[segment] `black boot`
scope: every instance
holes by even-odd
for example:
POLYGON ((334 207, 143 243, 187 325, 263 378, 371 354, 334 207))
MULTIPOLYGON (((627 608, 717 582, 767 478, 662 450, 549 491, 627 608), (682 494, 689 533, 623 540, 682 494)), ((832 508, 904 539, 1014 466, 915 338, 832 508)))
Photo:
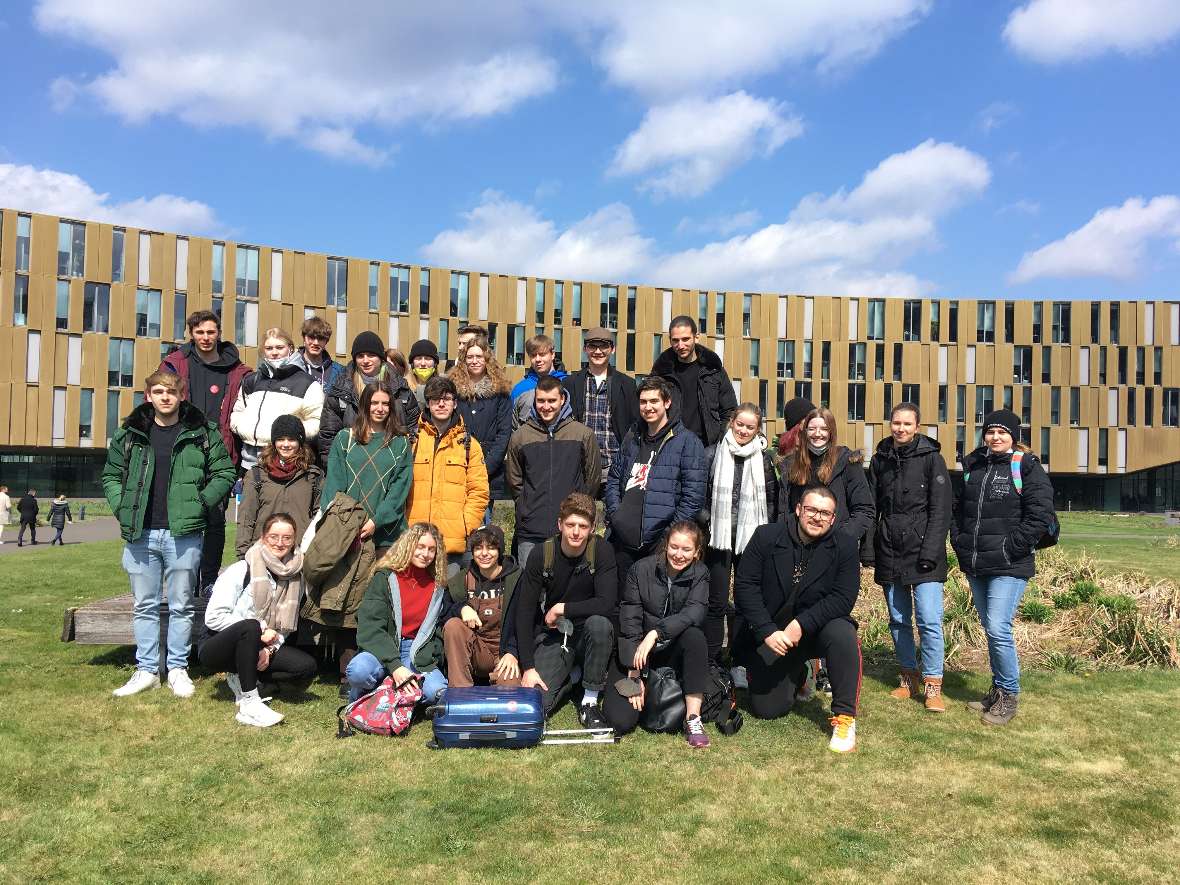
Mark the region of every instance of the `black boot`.
POLYGON ((967 704, 968 710, 978 713, 984 713, 990 710, 997 700, 997 694, 998 690, 997 686, 993 683, 983 698, 979 701, 972 701, 967 704))
POLYGON ((988 710, 981 715, 981 721, 990 725, 1004 725, 1010 722, 1017 712, 1018 694, 1009 692, 1000 688, 996 688, 997 696, 996 700, 988 710))

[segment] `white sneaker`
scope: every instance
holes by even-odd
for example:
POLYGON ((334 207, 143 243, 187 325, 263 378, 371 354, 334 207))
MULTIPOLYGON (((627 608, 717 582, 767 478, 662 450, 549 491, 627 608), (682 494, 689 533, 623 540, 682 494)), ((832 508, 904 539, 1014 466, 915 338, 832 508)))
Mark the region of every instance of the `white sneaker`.
POLYGON ((157 674, 137 669, 129 680, 121 687, 113 691, 113 695, 117 697, 126 697, 159 687, 161 683, 157 674))
POLYGON ((238 705, 238 712, 235 718, 240 724, 263 728, 273 726, 283 721, 284 716, 266 705, 259 696, 257 690, 244 694, 238 705))
POLYGON ((854 717, 843 714, 831 717, 830 722, 833 729, 828 749, 838 753, 850 752, 856 749, 856 726, 854 717))
POLYGON ((227 685, 233 694, 235 703, 240 703, 243 697, 240 680, 239 676, 235 673, 227 673, 226 678, 227 685))
POLYGON ((189 698, 194 694, 195 688, 190 678, 185 669, 177 669, 168 671, 167 682, 169 687, 175 696, 182 698, 189 698))

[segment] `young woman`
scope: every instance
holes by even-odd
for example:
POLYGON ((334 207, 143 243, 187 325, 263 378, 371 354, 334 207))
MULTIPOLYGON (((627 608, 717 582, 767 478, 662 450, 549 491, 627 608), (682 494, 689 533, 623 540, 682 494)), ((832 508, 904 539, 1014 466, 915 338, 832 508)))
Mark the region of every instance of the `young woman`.
POLYGON ((458 394, 458 409, 469 432, 481 444, 488 473, 491 498, 485 522, 490 522, 492 501, 506 497, 504 478, 504 462, 508 441, 512 432, 512 415, 511 386, 493 352, 478 338, 466 348, 463 359, 458 362, 447 376, 455 383, 458 394))
POLYGON ((703 515, 708 533, 706 560, 710 580, 709 607, 705 630, 711 661, 720 663, 726 616, 730 609, 729 599, 732 575, 748 540, 758 526, 774 521, 778 514, 779 480, 765 437, 761 435, 762 413, 758 406, 747 402, 738 406, 722 439, 706 450, 705 463, 710 466, 703 515))
POLYGON ((891 437, 882 440, 871 460, 867 479, 874 496, 876 519, 867 536, 863 561, 875 566, 875 581, 883 588, 890 616, 890 628, 901 672, 899 688, 890 693, 894 698, 923 698, 927 711, 945 712, 945 704, 941 693, 944 661, 943 618, 943 586, 947 576, 946 539, 951 517, 952 497, 949 477, 938 442, 918 432, 921 411, 914 403, 902 403, 893 408, 890 419, 891 437), (921 646, 921 667, 919 672, 913 636, 913 621, 916 616, 921 646))
POLYGON ((302 554, 297 545, 295 520, 286 513, 274 513, 264 522, 261 539, 249 548, 243 559, 224 570, 216 581, 205 614, 206 632, 199 645, 200 662, 213 671, 224 671, 237 706, 236 721, 248 726, 268 727, 283 721, 283 715, 269 708, 258 692, 259 674, 295 681, 313 678, 317 665, 311 656, 284 641, 295 630, 302 593, 302 554))
POLYGON ((434 342, 428 339, 420 339, 412 345, 409 357, 410 367, 410 373, 408 379, 411 389, 421 408, 425 408, 424 390, 425 384, 438 373, 440 358, 437 346, 434 342))
POLYGON ((422 675, 423 702, 431 703, 448 684, 443 671, 443 625, 456 611, 446 587, 446 564, 442 535, 430 523, 415 523, 404 532, 390 551, 379 560, 358 611, 357 641, 361 650, 349 663, 346 669, 350 702, 372 691, 390 674, 398 685, 417 673, 422 675))
POLYGON ((710 742, 700 716, 709 667, 708 649, 703 629, 709 596, 708 571, 700 561, 704 548, 704 536, 696 522, 678 521, 670 526, 657 553, 639 560, 629 572, 619 614, 619 658, 628 668, 628 679, 639 681, 640 693, 628 698, 619 693, 618 683, 608 686, 604 703, 604 715, 619 734, 631 732, 637 724, 644 705, 646 691, 641 676, 649 666, 670 665, 675 668, 684 691, 686 705, 685 740, 693 748, 707 747, 710 742))
POLYGON ((49 523, 55 530, 55 536, 51 542, 51 546, 55 544, 65 546, 62 537, 66 523, 72 524, 73 519, 71 510, 64 493, 58 495, 51 504, 49 516, 49 523))
POLYGON ((363 506, 369 517, 360 533, 361 540, 372 539, 378 551, 390 547, 405 528, 405 507, 413 475, 413 460, 409 439, 393 412, 393 391, 384 380, 379 379, 363 389, 355 422, 351 428, 337 436, 331 447, 321 501, 324 509, 328 507, 338 491, 343 491, 363 506))
POLYGON ((391 370, 386 360, 386 350, 379 336, 372 331, 363 331, 355 337, 351 349, 352 359, 325 393, 325 400, 317 446, 321 464, 326 465, 332 444, 341 430, 353 426, 357 418, 360 399, 365 389, 381 379, 388 385, 392 399, 392 411, 400 425, 412 435, 416 429, 421 410, 404 377, 391 370))
POLYGON ((409 365, 404 355, 395 348, 391 347, 386 349, 385 354, 385 360, 390 369, 397 375, 404 379, 409 373, 409 365))
POLYGON ((275 419, 270 430, 270 443, 263 449, 259 462, 246 472, 243 482, 241 503, 237 515, 237 553, 241 557, 261 538, 263 525, 271 514, 278 512, 290 514, 295 521, 297 542, 301 539, 320 504, 320 493, 324 483, 324 472, 317 466, 315 454, 307 444, 304 425, 294 416, 285 415, 275 419))
POLYGON ((964 488, 955 503, 950 536, 960 567, 968 577, 974 603, 987 636, 993 686, 981 701, 969 705, 988 724, 1007 724, 1016 714, 1019 691, 1019 669, 1011 624, 1028 581, 1035 573, 1035 550, 1040 539, 1056 525, 1052 484, 1036 456, 1018 440, 1021 422, 1016 414, 1006 409, 988 413, 983 422, 983 445, 963 458, 964 488))
POLYGON ((319 432, 324 393, 322 386, 304 370, 301 356, 296 352, 292 338, 280 328, 270 328, 264 333, 262 347, 263 359, 257 370, 244 377, 230 417, 230 428, 242 441, 242 467, 248 469, 256 463, 261 449, 271 441, 270 432, 275 419, 282 415, 291 415, 302 421, 306 434, 314 437, 319 432))

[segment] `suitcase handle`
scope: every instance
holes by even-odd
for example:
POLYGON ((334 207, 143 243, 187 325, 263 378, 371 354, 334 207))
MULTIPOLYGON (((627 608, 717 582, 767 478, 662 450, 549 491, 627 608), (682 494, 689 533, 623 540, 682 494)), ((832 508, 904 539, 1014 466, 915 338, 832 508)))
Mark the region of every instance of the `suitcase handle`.
POLYGON ((432 705, 426 708, 423 715, 428 720, 432 720, 442 713, 443 707, 440 705, 432 705))

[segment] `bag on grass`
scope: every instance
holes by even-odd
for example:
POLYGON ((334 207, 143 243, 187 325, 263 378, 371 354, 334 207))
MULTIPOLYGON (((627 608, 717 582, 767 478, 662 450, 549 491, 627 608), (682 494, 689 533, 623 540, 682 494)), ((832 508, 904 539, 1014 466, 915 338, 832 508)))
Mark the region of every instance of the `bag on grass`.
POLYGON ((711 662, 702 702, 701 717, 702 721, 715 723, 722 735, 731 736, 737 733, 744 723, 744 716, 737 707, 736 690, 732 677, 728 671, 711 662))
POLYGON ((652 667, 647 674, 644 703, 639 725, 646 731, 660 733, 677 733, 683 728, 686 715, 686 705, 683 691, 674 668, 669 666, 652 667))
POLYGON ((338 727, 337 737, 347 737, 356 732, 388 736, 401 735, 409 729, 415 705, 422 699, 421 678, 417 673, 396 687, 391 676, 387 676, 375 690, 337 709, 338 727))

